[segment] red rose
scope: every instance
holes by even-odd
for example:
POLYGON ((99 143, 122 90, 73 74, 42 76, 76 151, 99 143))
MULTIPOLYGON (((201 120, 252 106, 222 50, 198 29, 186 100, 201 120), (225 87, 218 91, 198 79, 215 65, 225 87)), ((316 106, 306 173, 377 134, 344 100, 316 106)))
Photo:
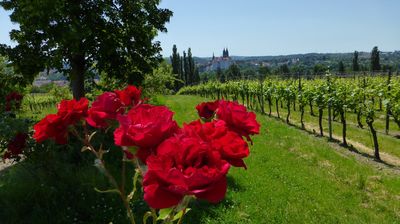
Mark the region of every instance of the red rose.
POLYGON ((59 115, 53 114, 49 114, 39 122, 38 123, 34 125, 34 134, 33 138, 39 143, 44 141, 45 140, 50 138, 55 140, 58 144, 67 144, 68 130, 67 128, 68 126, 59 115))
POLYGON ((118 97, 116 93, 110 92, 106 92, 97 97, 97 98, 92 104, 90 109, 88 111, 88 116, 86 119, 89 125, 98 128, 107 128, 109 125, 108 121, 116 119, 117 114, 122 114, 124 111, 123 105, 121 101, 118 97))
POLYGON ((11 108, 19 109, 21 105, 21 102, 24 96, 16 92, 10 92, 6 97, 6 111, 10 111, 13 109, 11 108))
POLYGON ((141 89, 139 89, 132 85, 128 85, 124 90, 114 90, 114 91, 118 96, 121 100, 122 103, 126 106, 133 106, 139 104, 141 101, 141 89))
POLYGON ((4 154, 4 158, 10 158, 13 156, 18 156, 18 155, 23 153, 23 150, 26 146, 26 141, 28 137, 29 136, 25 133, 17 133, 15 137, 8 143, 7 148, 7 152, 4 154))
POLYGON ((211 150, 209 145, 200 138, 183 134, 178 134, 164 141, 157 149, 157 155, 152 155, 148 157, 147 162, 148 170, 145 175, 143 183, 144 193, 144 199, 152 208, 159 209, 171 207, 176 205, 187 195, 193 195, 201 199, 214 203, 221 201, 225 195, 227 186, 226 175, 230 166, 226 161, 221 159, 220 154, 216 151, 211 150))
POLYGON ((74 124, 81 119, 87 116, 88 105, 89 103, 88 99, 84 98, 82 98, 78 101, 74 99, 70 100, 62 100, 58 106, 58 111, 57 115, 60 116, 66 126, 67 125, 74 124))
POLYGON ((200 136, 203 140, 209 143, 212 149, 218 151, 221 155, 221 157, 232 165, 238 167, 242 167, 246 168, 243 158, 248 157, 249 153, 249 148, 247 142, 243 140, 243 138, 235 132, 229 130, 226 126, 225 122, 221 120, 210 122, 203 124, 199 121, 195 121, 191 123, 184 126, 183 131, 191 135, 196 135, 200 136))
POLYGON ((89 101, 85 98, 82 98, 78 101, 74 100, 62 100, 58 106, 58 110, 57 114, 50 114, 45 117, 41 121, 34 125, 35 132, 33 136, 37 142, 41 142, 45 140, 50 138, 55 140, 59 144, 66 144, 68 135, 68 126, 76 123, 80 120, 87 116, 88 105, 89 101))
POLYGON ((251 112, 247 112, 246 107, 235 102, 220 100, 219 105, 217 111, 217 118, 226 122, 228 128, 242 136, 245 136, 250 141, 249 135, 259 134, 260 124, 256 121, 256 117, 255 113, 251 112))
POLYGON ((215 138, 212 142, 212 145, 213 149, 218 150, 221 154, 222 158, 229 162, 232 166, 238 167, 242 167, 247 168, 243 160, 243 158, 245 158, 249 156, 249 148, 247 142, 240 136, 235 132, 229 131, 227 131, 225 135, 220 136, 219 138, 215 138))
POLYGON ((121 125, 115 130, 114 135, 115 144, 121 146, 136 146, 140 148, 153 148, 160 144, 165 139, 169 137, 176 132, 178 128, 177 123, 173 119, 173 112, 164 106, 154 106, 146 104, 142 104, 131 109, 127 115, 118 115, 117 119, 121 125))
POLYGON ((196 108, 200 117, 205 119, 207 120, 211 119, 214 115, 216 110, 217 110, 218 106, 218 99, 217 101, 211 102, 204 102, 200 104, 197 105, 196 108))

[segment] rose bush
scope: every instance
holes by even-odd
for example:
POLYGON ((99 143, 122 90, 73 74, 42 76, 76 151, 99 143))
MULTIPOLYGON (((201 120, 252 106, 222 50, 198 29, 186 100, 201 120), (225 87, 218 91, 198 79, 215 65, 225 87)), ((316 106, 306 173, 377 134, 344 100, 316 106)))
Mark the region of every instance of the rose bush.
POLYGON ((29 119, 22 119, 17 117, 17 111, 21 109, 21 102, 24 96, 20 93, 15 91, 7 91, 7 85, 6 88, 1 90, 5 92, 3 100, 0 101, 0 155, 3 155, 3 159, 11 159, 18 160, 20 159, 24 149, 26 148, 28 136, 26 133, 28 133, 28 128, 31 124, 29 119))
POLYGON ((23 154, 23 150, 24 150, 27 144, 28 134, 19 132, 9 142, 7 146, 7 151, 4 153, 3 158, 3 159, 7 159, 16 158, 18 159, 21 154, 23 154))
MULTIPOLYGON (((202 103, 195 107, 203 121, 197 120, 179 127, 173 117, 174 113, 164 106, 156 106, 145 104, 141 97, 141 90, 133 86, 129 86, 122 90, 116 90, 112 92, 106 92, 97 97, 89 108, 89 102, 85 97, 78 100, 64 100, 59 104, 57 113, 48 115, 34 126, 34 138, 39 143, 51 138, 59 144, 66 144, 70 138, 78 138, 83 144, 82 151, 90 151, 96 156, 95 165, 108 177, 113 189, 106 192, 117 192, 126 207, 130 221, 134 223, 134 216, 129 204, 136 190, 136 182, 141 180, 144 193, 143 197, 152 210, 145 214, 144 222, 150 217, 157 219, 164 219, 165 223, 173 222, 177 217, 181 219, 189 205, 189 201, 195 199, 202 199, 212 203, 217 203, 223 199, 227 190, 227 183, 226 176, 231 166, 246 168, 244 160, 250 153, 248 144, 244 138, 250 141, 250 136, 259 133, 260 126, 256 120, 255 114, 247 111, 245 107, 237 103, 222 100, 202 103), (118 184, 116 180, 106 168, 103 157, 107 151, 102 148, 102 144, 96 148, 92 142, 96 132, 113 133, 114 144, 121 147, 123 156, 122 167, 128 162, 136 166, 133 188, 128 195, 123 184, 118 184), (167 216, 161 218, 161 212, 157 213, 155 209, 169 209, 167 216)), ((24 145, 16 145, 11 151, 18 153, 24 145)))
POLYGON ((23 97, 24 96, 19 93, 14 91, 6 95, 6 98, 5 111, 10 111, 14 108, 18 110, 21 106, 21 104, 23 97))

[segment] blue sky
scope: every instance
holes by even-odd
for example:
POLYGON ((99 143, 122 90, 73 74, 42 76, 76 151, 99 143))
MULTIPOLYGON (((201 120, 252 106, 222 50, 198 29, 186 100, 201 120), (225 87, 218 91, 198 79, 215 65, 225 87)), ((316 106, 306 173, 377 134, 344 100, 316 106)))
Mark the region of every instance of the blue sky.
MULTIPOLYGON (((231 55, 275 55, 316 52, 335 52, 370 51, 373 46, 378 46, 380 50, 387 51, 400 50, 400 0, 338 0, 332 1, 322 0, 187 0, 162 0, 161 7, 172 9, 174 15, 167 25, 168 33, 158 35, 157 40, 161 41, 164 56, 170 55, 173 43, 177 45, 179 52, 191 47, 194 55, 199 56, 211 56, 213 52, 217 55, 222 54, 223 47, 228 47, 231 55)), ((8 32, 14 27, 9 20, 7 13, 0 9, 0 43, 10 43, 8 32)))

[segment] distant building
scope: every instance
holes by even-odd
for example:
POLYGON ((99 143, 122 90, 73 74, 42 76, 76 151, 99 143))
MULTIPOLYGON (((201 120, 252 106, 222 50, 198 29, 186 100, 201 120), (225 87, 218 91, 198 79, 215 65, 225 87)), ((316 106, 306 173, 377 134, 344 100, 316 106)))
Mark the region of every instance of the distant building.
POLYGON ((53 80, 55 81, 50 80, 45 76, 43 75, 41 75, 35 79, 32 84, 33 86, 40 87, 44 85, 47 85, 53 83, 58 86, 60 86, 60 87, 69 85, 69 81, 65 80, 53 80))
POLYGON ((215 57, 214 54, 210 62, 206 65, 204 70, 207 71, 214 71, 218 69, 219 68, 223 70, 228 69, 234 62, 229 55, 229 52, 227 48, 223 48, 223 53, 221 57, 215 57))

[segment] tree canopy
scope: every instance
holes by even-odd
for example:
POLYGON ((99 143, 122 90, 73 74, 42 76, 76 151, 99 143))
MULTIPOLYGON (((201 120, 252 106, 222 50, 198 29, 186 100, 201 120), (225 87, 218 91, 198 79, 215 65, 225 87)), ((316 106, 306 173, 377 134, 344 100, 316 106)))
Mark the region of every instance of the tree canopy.
POLYGON ((115 0, 40 0, 36 1, 26 0, 2 0, 0 4, 5 10, 11 11, 11 21, 19 24, 19 29, 11 30, 10 38, 18 43, 15 47, 2 45, 2 49, 9 57, 18 73, 23 74, 26 79, 32 81, 37 74, 47 68, 54 68, 61 71, 68 72, 72 83, 74 98, 84 97, 84 84, 85 74, 88 70, 93 69, 133 84, 138 84, 143 80, 144 74, 151 72, 153 67, 162 60, 160 53, 161 49, 159 42, 153 40, 158 31, 166 32, 165 24, 173 14, 170 10, 157 8, 161 0, 137 0, 133 1, 115 0))
POLYGON ((372 49, 371 54, 371 71, 377 71, 381 70, 380 60, 379 51, 377 46, 376 46, 372 49))
POLYGON ((352 64, 352 68, 354 72, 356 72, 360 70, 360 68, 358 60, 358 53, 359 55, 358 51, 355 51, 353 57, 352 64))

